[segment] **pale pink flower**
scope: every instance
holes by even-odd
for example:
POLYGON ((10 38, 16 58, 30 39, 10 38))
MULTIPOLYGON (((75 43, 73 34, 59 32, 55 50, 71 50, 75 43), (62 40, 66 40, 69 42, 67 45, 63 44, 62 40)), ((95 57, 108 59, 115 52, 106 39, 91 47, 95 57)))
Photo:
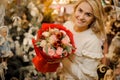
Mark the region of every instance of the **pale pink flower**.
POLYGON ((58 55, 62 55, 63 49, 64 48, 58 47, 56 51, 57 56, 58 55))
POLYGON ((66 57, 69 53, 65 50, 63 52, 64 57, 65 55, 66 57))
POLYGON ((44 53, 46 53, 45 48, 44 46, 42 49, 44 53))
POLYGON ((50 42, 48 43, 52 43, 51 44, 57 41, 58 40, 56 36, 57 35, 52 35, 50 36, 48 41, 50 42))
POLYGON ((49 56, 53 56, 55 54, 55 50, 50 48, 48 48, 48 54, 49 56))
POLYGON ((69 44, 70 42, 70 40, 68 36, 66 36, 62 39, 62 43, 65 44, 69 44))

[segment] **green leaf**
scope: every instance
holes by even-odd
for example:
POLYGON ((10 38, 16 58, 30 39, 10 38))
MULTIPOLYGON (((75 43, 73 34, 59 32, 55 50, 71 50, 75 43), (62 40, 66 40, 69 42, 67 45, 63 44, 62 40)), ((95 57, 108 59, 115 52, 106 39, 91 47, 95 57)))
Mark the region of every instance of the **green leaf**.
POLYGON ((68 52, 70 52, 71 47, 70 46, 66 46, 67 53, 68 52))
POLYGON ((36 42, 36 45, 39 47, 41 43, 42 42, 36 42))
POLYGON ((45 51, 48 55, 48 46, 45 47, 45 51))

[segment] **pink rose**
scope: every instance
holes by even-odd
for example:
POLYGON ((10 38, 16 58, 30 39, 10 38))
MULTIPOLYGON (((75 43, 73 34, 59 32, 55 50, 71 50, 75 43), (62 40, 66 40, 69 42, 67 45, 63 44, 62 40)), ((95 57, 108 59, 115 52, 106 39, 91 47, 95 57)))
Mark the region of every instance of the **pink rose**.
POLYGON ((50 48, 48 48, 48 54, 49 56, 53 56, 55 54, 55 50, 50 48))
POLYGON ((62 39, 62 43, 65 44, 69 44, 70 40, 68 36, 66 36, 62 39))
POLYGON ((57 41, 58 40, 56 36, 57 35, 52 35, 50 36, 48 41, 50 42, 48 43, 52 43, 51 44, 57 41))
POLYGON ((64 48, 58 47, 56 51, 57 56, 58 55, 62 55, 63 49, 64 48))

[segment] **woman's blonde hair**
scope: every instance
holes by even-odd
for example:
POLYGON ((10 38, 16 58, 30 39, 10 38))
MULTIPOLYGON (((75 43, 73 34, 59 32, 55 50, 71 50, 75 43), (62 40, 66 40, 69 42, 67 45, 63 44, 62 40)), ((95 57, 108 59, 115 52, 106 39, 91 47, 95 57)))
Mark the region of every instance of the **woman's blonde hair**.
MULTIPOLYGON (((93 10, 93 14, 95 18, 93 22, 92 24, 91 22, 90 29, 91 27, 93 31, 99 38, 104 39, 106 38, 105 31, 105 26, 104 25, 105 21, 104 23, 105 19, 105 15, 104 10, 102 4, 100 0, 79 0, 74 6, 74 13, 77 7, 78 7, 80 3, 85 2, 89 2, 87 3, 91 5, 89 6, 91 6, 93 10)), ((73 17, 74 17, 74 16, 73 15, 73 17)))

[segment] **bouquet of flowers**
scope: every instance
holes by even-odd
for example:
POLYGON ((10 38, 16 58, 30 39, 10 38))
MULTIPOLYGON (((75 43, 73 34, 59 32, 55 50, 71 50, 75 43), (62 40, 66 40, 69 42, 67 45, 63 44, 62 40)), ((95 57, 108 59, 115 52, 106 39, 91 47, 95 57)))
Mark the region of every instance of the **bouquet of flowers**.
POLYGON ((60 64, 60 60, 63 58, 67 57, 71 54, 74 53, 75 49, 75 47, 72 33, 63 26, 59 24, 50 24, 44 23, 43 25, 42 23, 42 27, 38 30, 36 41, 35 39, 32 40, 36 54, 37 55, 33 58, 33 62, 37 70, 44 73, 47 72, 52 72, 56 71, 57 68, 60 64))

